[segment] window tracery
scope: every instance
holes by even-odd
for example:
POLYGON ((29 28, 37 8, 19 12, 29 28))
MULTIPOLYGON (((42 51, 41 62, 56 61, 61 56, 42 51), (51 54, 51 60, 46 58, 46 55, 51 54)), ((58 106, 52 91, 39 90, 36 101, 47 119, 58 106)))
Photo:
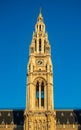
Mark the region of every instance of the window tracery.
POLYGON ((40 108, 38 107, 44 107, 44 85, 45 87, 44 82, 42 79, 41 81, 37 81, 36 86, 36 107, 40 108))
POLYGON ((44 107, 44 82, 42 80, 41 87, 41 106, 44 107))
POLYGON ((36 106, 39 107, 39 82, 37 80, 36 89, 36 106))

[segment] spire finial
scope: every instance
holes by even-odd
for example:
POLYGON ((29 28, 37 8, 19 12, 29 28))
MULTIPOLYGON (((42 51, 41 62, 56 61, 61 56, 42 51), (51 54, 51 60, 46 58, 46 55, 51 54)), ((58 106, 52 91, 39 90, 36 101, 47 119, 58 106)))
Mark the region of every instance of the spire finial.
POLYGON ((43 21, 42 10, 41 6, 40 8, 39 12, 40 10, 37 20, 39 21, 43 21))
POLYGON ((40 7, 40 15, 42 12, 42 7, 40 7))

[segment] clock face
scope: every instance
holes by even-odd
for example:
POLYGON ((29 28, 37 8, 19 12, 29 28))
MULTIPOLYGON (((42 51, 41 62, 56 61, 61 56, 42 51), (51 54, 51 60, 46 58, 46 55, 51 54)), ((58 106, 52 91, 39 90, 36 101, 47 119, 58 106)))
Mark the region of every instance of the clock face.
POLYGON ((37 65, 43 65, 43 60, 37 60, 37 65))

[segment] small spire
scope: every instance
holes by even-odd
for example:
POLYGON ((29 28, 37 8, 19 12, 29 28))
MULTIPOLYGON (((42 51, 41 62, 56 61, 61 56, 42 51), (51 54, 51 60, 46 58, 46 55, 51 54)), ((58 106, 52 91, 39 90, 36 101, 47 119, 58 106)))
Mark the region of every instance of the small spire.
POLYGON ((42 12, 42 8, 40 6, 40 12, 38 17, 38 21, 44 20, 43 19, 42 12))
POLYGON ((40 14, 42 14, 42 7, 40 7, 40 14))

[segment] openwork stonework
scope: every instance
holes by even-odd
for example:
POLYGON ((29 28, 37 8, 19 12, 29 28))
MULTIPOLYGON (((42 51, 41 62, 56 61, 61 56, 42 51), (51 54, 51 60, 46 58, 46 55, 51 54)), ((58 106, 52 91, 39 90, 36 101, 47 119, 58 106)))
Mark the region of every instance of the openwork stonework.
POLYGON ((41 11, 38 16, 37 21, 35 27, 35 32, 33 32, 32 38, 29 50, 29 59, 27 67, 27 73, 26 92, 26 106, 25 110, 0 110, 0 130, 81 130, 81 110, 58 110, 54 109, 54 99, 53 94, 54 90, 53 77, 53 67, 51 57, 51 49, 50 44, 48 39, 48 35, 46 31, 43 17, 41 11))

